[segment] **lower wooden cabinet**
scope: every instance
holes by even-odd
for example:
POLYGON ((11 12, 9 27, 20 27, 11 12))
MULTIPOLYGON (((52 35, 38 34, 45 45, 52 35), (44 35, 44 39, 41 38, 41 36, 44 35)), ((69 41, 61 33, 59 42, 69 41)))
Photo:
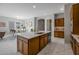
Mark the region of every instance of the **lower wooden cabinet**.
POLYGON ((77 41, 76 44, 76 55, 79 55, 79 43, 77 41))
POLYGON ((45 34, 43 35, 29 39, 23 38, 25 37, 17 36, 17 51, 18 51, 25 55, 35 55, 36 54, 45 47, 48 43, 48 36, 49 35, 45 34))
POLYGON ((29 54, 28 53, 28 43, 24 41, 23 42, 23 46, 22 44, 23 48, 23 52, 21 52, 25 55, 29 54))
POLYGON ((72 37, 71 44, 72 50, 75 55, 79 55, 79 44, 73 36, 72 37))
POLYGON ((28 42, 29 41, 25 40, 25 38, 18 36, 17 39, 17 51, 21 52, 21 53, 26 55, 27 53, 28 55, 28 42))
POLYGON ((44 45, 47 45, 48 43, 48 35, 46 33, 45 38, 44 45))
POLYGON ((31 55, 35 54, 34 55, 38 53, 39 51, 39 37, 35 37, 37 38, 33 38, 29 40, 29 45, 28 43, 29 47, 29 54, 31 55))
POLYGON ((40 45, 39 44, 40 51, 44 46, 44 37, 39 37, 40 41, 39 39, 40 45))
POLYGON ((22 52, 22 47, 23 49, 22 44, 22 40, 18 39, 17 42, 18 43, 17 50, 21 52, 22 52))
POLYGON ((43 35, 39 37, 40 46, 40 50, 46 46, 48 42, 48 38, 47 34, 43 35))

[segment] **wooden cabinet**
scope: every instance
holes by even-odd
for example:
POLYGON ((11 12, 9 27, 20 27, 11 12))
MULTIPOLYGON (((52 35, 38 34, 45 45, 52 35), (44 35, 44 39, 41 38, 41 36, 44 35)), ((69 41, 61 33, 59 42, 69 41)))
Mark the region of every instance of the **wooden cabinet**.
POLYGON ((76 44, 76 55, 79 55, 79 43, 77 41, 76 44))
POLYGON ((45 38, 44 45, 47 45, 48 41, 48 35, 46 33, 45 38))
POLYGON ((57 37, 64 38, 64 18, 57 18, 59 19, 55 19, 55 25, 54 36, 57 37))
POLYGON ((28 54, 28 43, 27 39, 23 38, 24 37, 17 36, 17 51, 21 52, 23 54, 28 54))
POLYGON ((23 51, 22 51, 24 55, 27 55, 28 53, 28 43, 24 41, 23 40, 23 45, 22 45, 23 47, 23 51))
POLYGON ((17 51, 18 51, 25 55, 35 55, 36 54, 46 46, 48 42, 48 34, 44 34, 30 39, 29 39, 19 36, 17 36, 17 51))
POLYGON ((22 40, 19 39, 18 42, 18 51, 22 52, 22 40))
POLYGON ((78 43, 75 37, 74 39, 73 35, 71 41, 71 46, 74 54, 77 55, 79 55, 79 41, 78 43))
POLYGON ((72 36, 71 42, 71 46, 74 54, 76 54, 76 41, 72 36))
POLYGON ((30 55, 37 54, 39 51, 39 37, 36 37, 29 40, 29 53, 30 55))
POLYGON ((73 34, 79 34, 79 4, 76 4, 72 5, 72 6, 71 10, 72 8, 71 13, 72 11, 71 15, 72 13, 71 18, 73 22, 73 34))
POLYGON ((46 46, 48 42, 48 37, 46 33, 45 35, 43 35, 38 38, 40 38, 39 42, 40 40, 40 50, 46 46))
POLYGON ((40 41, 40 51, 44 46, 44 37, 42 36, 38 37, 40 38, 39 43, 40 41))
POLYGON ((54 31, 54 36, 57 37, 64 38, 64 31, 54 31))
POLYGON ((55 28, 56 26, 59 27, 64 26, 64 18, 57 18, 59 19, 55 19, 55 28))

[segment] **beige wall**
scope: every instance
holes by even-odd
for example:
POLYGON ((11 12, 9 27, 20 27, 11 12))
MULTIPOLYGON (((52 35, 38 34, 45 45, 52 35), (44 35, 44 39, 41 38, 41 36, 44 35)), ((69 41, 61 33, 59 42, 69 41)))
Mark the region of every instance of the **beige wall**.
POLYGON ((65 42, 68 43, 69 43, 69 42, 71 38, 70 35, 71 37, 71 26, 70 22, 71 24, 70 19, 70 11, 72 4, 67 4, 66 3, 65 8, 64 19, 65 17, 64 21, 65 25, 64 23, 65 28, 64 26, 65 30, 63 31, 65 31, 64 36, 65 34, 65 42))

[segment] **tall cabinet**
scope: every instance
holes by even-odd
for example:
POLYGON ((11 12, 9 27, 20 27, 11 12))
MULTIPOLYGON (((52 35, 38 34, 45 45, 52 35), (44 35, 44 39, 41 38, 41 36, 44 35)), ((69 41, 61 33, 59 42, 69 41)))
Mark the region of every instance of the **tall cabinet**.
POLYGON ((72 37, 71 41, 71 45, 73 52, 75 55, 79 55, 79 4, 73 4, 71 8, 71 22, 72 26, 71 24, 72 29, 72 33, 71 37, 72 37), (75 34, 77 35, 74 35, 75 34))
POLYGON ((64 38, 64 18, 57 18, 59 19, 55 19, 55 25, 54 28, 55 26, 54 33, 54 37, 64 38))
POLYGON ((78 34, 79 36, 79 4, 75 4, 72 6, 71 13, 71 19, 73 26, 72 34, 73 33, 74 34, 78 34))

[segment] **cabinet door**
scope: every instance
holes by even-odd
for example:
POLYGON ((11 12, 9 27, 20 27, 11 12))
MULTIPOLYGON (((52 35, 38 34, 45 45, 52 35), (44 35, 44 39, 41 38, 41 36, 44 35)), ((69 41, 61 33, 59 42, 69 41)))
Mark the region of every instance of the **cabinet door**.
POLYGON ((54 31, 54 36, 57 37, 64 38, 64 31, 54 31))
POLYGON ((46 33, 44 43, 46 46, 48 42, 48 37, 46 33))
POLYGON ((59 37, 64 38, 64 31, 59 31, 59 37))
POLYGON ((55 19, 55 26, 58 26, 56 27, 60 26, 58 27, 63 26, 64 26, 64 18, 57 18, 59 19, 55 19))
POLYGON ((75 34, 79 34, 79 4, 75 4, 72 6, 73 12, 73 33, 75 34))
POLYGON ((76 41, 73 37, 72 42, 73 46, 72 50, 73 48, 73 53, 76 54, 76 41))
POLYGON ((79 55, 79 45, 76 41, 76 54, 79 55))
POLYGON ((59 34, 58 31, 54 31, 54 37, 58 37, 59 34))
POLYGON ((18 39, 17 42, 17 50, 21 52, 22 54, 22 47, 23 49, 22 44, 22 40, 18 39))
POLYGON ((40 35, 40 51, 43 47, 44 49, 45 44, 44 40, 45 42, 45 38, 43 34, 41 37, 40 35))
POLYGON ((28 53, 28 43, 24 41, 23 42, 23 54, 27 55, 28 53))
POLYGON ((39 37, 36 37, 29 40, 29 53, 30 55, 34 55, 38 53, 39 51, 39 37))

